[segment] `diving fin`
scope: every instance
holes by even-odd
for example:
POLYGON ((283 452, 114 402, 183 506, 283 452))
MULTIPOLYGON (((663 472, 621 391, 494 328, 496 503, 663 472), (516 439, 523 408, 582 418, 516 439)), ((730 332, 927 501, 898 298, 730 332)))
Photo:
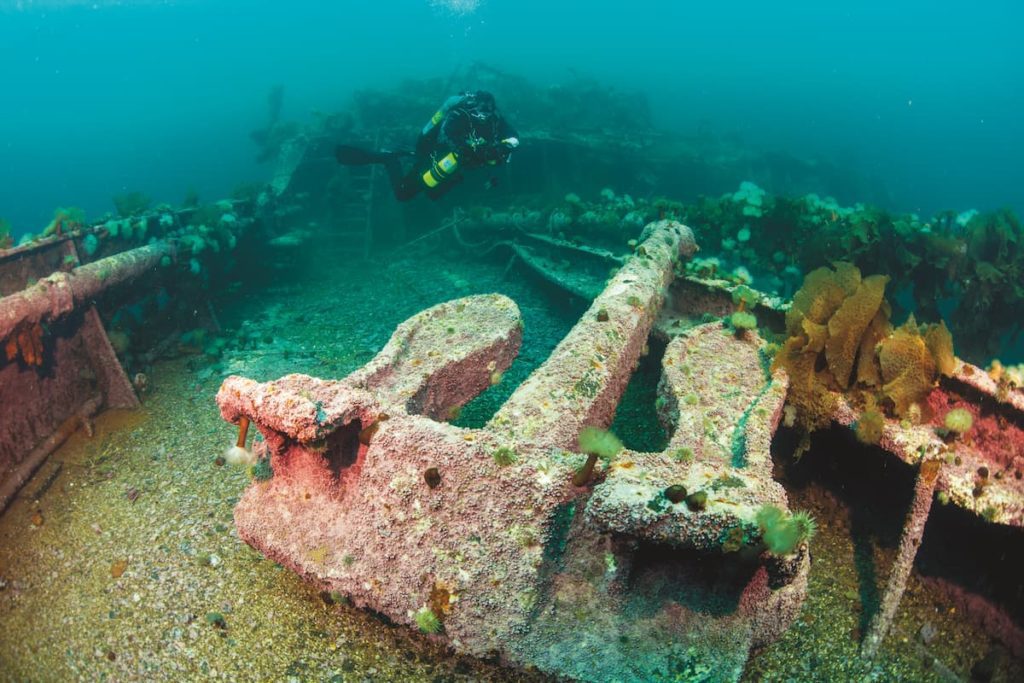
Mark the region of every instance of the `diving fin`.
POLYGON ((396 151, 384 151, 374 152, 360 148, 346 145, 337 145, 335 149, 335 157, 340 164, 348 166, 367 165, 377 163, 387 163, 389 159, 403 157, 411 157, 415 156, 415 152, 402 150, 396 151))
POLYGON ((338 162, 343 165, 350 166, 366 165, 370 164, 383 162, 387 158, 385 154, 378 153, 347 145, 338 145, 335 149, 335 156, 338 162))

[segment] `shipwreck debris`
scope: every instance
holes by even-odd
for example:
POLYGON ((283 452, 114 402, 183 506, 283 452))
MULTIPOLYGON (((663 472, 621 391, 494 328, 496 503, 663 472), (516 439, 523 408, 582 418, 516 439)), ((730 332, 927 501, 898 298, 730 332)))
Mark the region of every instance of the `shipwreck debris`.
MULTIPOLYGON (((686 642, 696 660, 723 680, 736 679, 751 647, 771 640, 792 620, 806 590, 807 553, 798 556, 785 584, 773 583, 764 563, 740 569, 740 583, 711 587, 692 576, 694 592, 724 590, 733 595, 734 610, 718 616, 630 586, 632 572, 670 582, 687 580, 676 575, 678 557, 665 565, 658 550, 664 538, 604 512, 601 503, 630 485, 625 473, 656 472, 665 455, 621 451, 612 463, 594 466, 594 482, 579 488, 571 482, 586 458, 577 451, 577 439, 585 427, 607 427, 650 334, 677 262, 696 249, 689 229, 670 220, 649 224, 644 234, 645 257, 630 258, 552 354, 511 396, 483 429, 463 429, 442 421, 457 408, 491 385, 493 372, 504 372, 519 349, 522 324, 514 302, 497 295, 467 297, 429 308, 402 324, 373 362, 339 382, 292 374, 267 384, 230 376, 217 394, 222 416, 232 424, 247 416, 266 438, 275 477, 247 489, 234 512, 241 539, 320 586, 409 625, 420 626, 426 609, 437 619, 436 632, 460 651, 480 655, 497 652, 509 661, 587 680, 613 675, 625 679, 642 678, 666 662, 672 647, 686 642), (637 622, 623 600, 624 593, 642 602, 658 624, 651 649, 638 656, 606 633, 609 628, 625 637, 651 626, 637 622), (564 647, 578 652, 577 639, 600 642, 586 658, 558 655, 564 647), (577 595, 575 611, 557 607, 568 593, 577 595), (437 601, 437 585, 445 586, 443 605, 437 601), (372 440, 359 437, 376 424, 372 440), (586 622, 575 622, 573 613, 586 614, 586 622)), ((762 470, 784 391, 776 387, 755 394, 754 412, 743 422, 745 466, 762 470)), ((678 533, 669 541, 698 555, 713 544, 683 529, 687 520, 701 528, 733 518, 717 488, 702 512, 681 512, 678 533)), ((663 463, 670 472, 655 494, 692 470, 705 488, 703 453, 700 461, 663 463)), ((744 497, 786 505, 780 487, 769 479, 758 490, 759 474, 744 497)), ((757 349, 754 337, 742 340, 717 332, 725 343, 757 349)), ((754 363, 755 383, 766 382, 761 365, 754 363)), ((626 517, 646 507, 629 505, 626 517)), ((685 421, 667 413, 670 424, 685 421)))
MULTIPOLYGON (((207 207, 173 210, 165 206, 140 214, 87 225, 59 210, 55 225, 62 226, 15 248, 0 250, 0 397, 0 403, 7 407, 0 425, 0 510, 5 506, 34 469, 81 425, 91 433, 91 416, 109 407, 135 408, 140 404, 136 392, 148 389, 148 378, 139 365, 132 369, 135 381, 130 380, 121 361, 129 340, 126 333, 106 330, 100 311, 109 317, 122 306, 159 298, 158 285, 171 287, 170 276, 178 263, 191 274, 185 281, 206 278, 220 248, 233 249, 243 231, 256 223, 254 200, 223 201, 207 207)), ((156 335, 170 332, 154 326, 156 335)), ((174 325, 173 315, 161 317, 174 325)))

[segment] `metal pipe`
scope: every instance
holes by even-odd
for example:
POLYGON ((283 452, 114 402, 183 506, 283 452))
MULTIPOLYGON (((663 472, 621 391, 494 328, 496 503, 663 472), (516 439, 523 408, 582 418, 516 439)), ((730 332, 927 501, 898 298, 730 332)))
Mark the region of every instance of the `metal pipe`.
POLYGON ((159 242, 154 244, 123 252, 74 269, 70 273, 56 272, 41 280, 35 285, 0 299, 0 340, 5 339, 23 322, 36 323, 44 320, 55 319, 74 310, 76 306, 91 300, 107 289, 137 277, 160 264, 161 258, 174 256, 176 249, 170 242, 159 242))

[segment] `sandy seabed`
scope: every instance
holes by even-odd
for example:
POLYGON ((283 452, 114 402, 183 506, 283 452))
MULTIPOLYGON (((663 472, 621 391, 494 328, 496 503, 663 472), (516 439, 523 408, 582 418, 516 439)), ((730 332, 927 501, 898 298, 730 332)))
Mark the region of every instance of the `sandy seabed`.
MULTIPOLYGON (((223 377, 235 373, 266 381, 294 371, 336 379, 368 361, 402 320, 434 303, 470 294, 498 291, 517 301, 526 322, 522 353, 501 383, 465 409, 459 423, 479 424, 552 349, 583 308, 540 292, 502 264, 473 264, 420 256, 355 270, 322 266, 292 277, 284 272, 272 288, 220 297, 216 305, 227 344, 219 360, 184 355, 155 364, 141 411, 108 411, 97 419, 93 438, 79 431, 47 461, 0 518, 0 681, 136 680, 427 681, 540 681, 548 678, 454 655, 439 643, 326 596, 240 542, 234 530, 231 508, 250 479, 246 471, 217 463, 217 457, 234 441, 234 429, 220 419, 213 397, 223 377)), ((895 625, 874 667, 863 665, 856 656, 861 619, 861 592, 848 506, 814 483, 791 492, 791 507, 809 509, 820 522, 813 544, 809 596, 801 616, 780 641, 751 658, 744 681, 935 681, 967 679, 973 666, 990 652, 993 645, 914 575, 895 625), (925 623, 936 632, 926 647, 919 636, 925 623)), ((1004 657, 996 662, 994 680, 1024 680, 1021 663, 1004 657)), ((877 567, 888 568, 893 548, 875 550, 877 567)))

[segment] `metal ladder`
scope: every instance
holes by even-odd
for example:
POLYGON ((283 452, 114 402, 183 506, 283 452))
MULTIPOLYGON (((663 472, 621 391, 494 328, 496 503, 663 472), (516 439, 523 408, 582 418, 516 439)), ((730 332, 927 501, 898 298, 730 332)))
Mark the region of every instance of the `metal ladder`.
MULTIPOLYGON (((335 230, 335 234, 340 243, 339 251, 363 260, 369 258, 373 240, 373 211, 374 195, 380 169, 378 164, 349 167, 349 187, 355 196, 353 200, 342 205, 343 215, 335 230)), ((375 135, 374 150, 379 147, 380 131, 375 135)))
POLYGON ((372 243, 372 208, 378 169, 376 165, 350 168, 350 188, 357 197, 343 205, 343 216, 336 227, 335 234, 341 245, 339 250, 361 259, 368 259, 372 243))

